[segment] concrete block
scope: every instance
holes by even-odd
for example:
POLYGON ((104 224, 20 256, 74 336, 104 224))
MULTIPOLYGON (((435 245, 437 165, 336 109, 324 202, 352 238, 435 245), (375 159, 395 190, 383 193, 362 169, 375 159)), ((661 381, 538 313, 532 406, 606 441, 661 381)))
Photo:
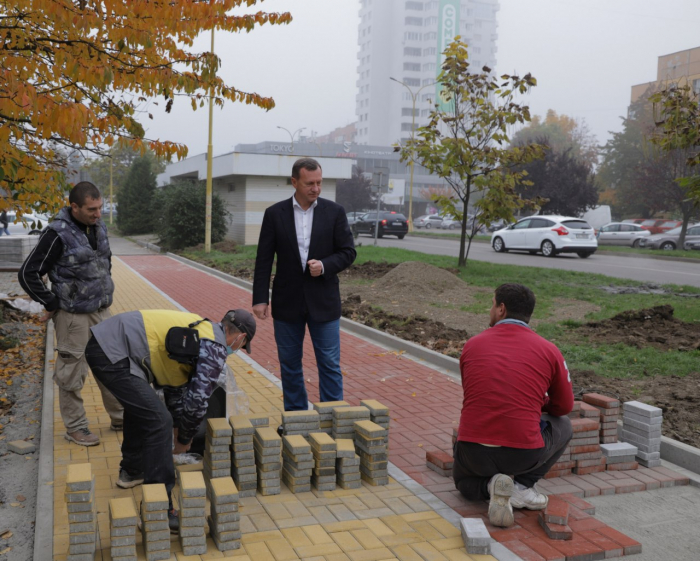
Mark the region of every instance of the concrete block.
POLYGON ((254 442, 262 448, 269 448, 280 449, 282 444, 281 438, 278 434, 276 430, 270 427, 260 427, 255 429, 254 442))
POLYGON ((299 411, 286 411, 282 412, 282 421, 283 425, 290 423, 316 423, 320 421, 319 414, 317 410, 303 410, 299 411))
POLYGON ((468 551, 471 546, 489 546, 492 540, 483 520, 479 518, 460 518, 460 528, 463 540, 468 551))
POLYGON ((167 492, 164 484, 148 484, 142 486, 143 499, 142 502, 142 510, 149 512, 166 510, 167 511, 169 504, 167 492))
MULTIPOLYGON (((69 464, 67 468, 66 483, 66 489, 71 492, 86 491, 92 490, 93 482, 93 478, 90 463, 84 463, 82 464, 69 464)), ((8 448, 13 444, 12 442, 8 444, 8 448)))
POLYGON ((370 410, 363 406, 351 406, 349 407, 336 407, 332 409, 333 419, 346 419, 350 418, 357 419, 370 419, 370 410))
POLYGON ((246 416, 242 415, 234 416, 229 418, 229 422, 232 428, 234 439, 238 436, 249 435, 253 435, 255 431, 254 427, 250 420, 246 416))
POLYGON ((389 408, 376 400, 370 399, 368 400, 361 400, 360 405, 366 407, 370 412, 372 416, 389 416, 389 408))
POLYGON ((629 443, 625 442, 616 442, 618 443, 604 444, 600 444, 600 449, 604 456, 610 458, 620 456, 624 456, 635 455, 638 449, 633 445, 629 443))
POLYGON ((653 418, 662 417, 663 412, 660 408, 636 401, 624 402, 623 406, 624 414, 629 412, 648 418, 653 418))
POLYGON ((212 436, 216 438, 227 437, 231 437, 233 433, 232 428, 230 424, 227 419, 223 418, 213 418, 207 420, 207 434, 212 436))
POLYGON ((186 508, 200 508, 206 506, 206 497, 184 497, 180 494, 179 500, 181 507, 186 508))
POLYGON ((325 414, 332 415, 333 408, 344 407, 351 407, 351 404, 345 401, 333 401, 331 402, 318 402, 312 403, 313 409, 317 411, 321 416, 325 414))
POLYGON ((138 518, 136 507, 132 498, 128 497, 126 498, 117 498, 109 500, 109 517, 112 528, 134 527, 136 526, 138 518))

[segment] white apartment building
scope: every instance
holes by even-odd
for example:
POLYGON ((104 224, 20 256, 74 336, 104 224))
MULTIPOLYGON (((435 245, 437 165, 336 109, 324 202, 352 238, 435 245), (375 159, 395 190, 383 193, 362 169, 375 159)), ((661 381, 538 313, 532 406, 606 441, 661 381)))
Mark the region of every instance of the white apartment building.
POLYGON ((442 51, 458 35, 467 43, 471 68, 478 72, 485 65, 494 70, 496 62, 496 53, 498 0, 360 0, 360 23, 358 31, 358 73, 356 103, 356 143, 389 146, 410 138, 413 124, 413 99, 415 95, 415 127, 424 125, 436 99, 436 78, 440 71, 442 51), (404 86, 390 78, 403 82, 404 86))

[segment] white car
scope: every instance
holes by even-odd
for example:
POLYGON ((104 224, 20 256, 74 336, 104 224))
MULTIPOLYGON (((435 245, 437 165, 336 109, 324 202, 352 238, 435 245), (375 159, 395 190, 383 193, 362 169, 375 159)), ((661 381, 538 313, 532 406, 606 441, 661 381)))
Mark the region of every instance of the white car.
POLYGON ((599 245, 617 245, 630 246, 635 248, 639 247, 641 239, 651 236, 651 232, 643 228, 639 225, 631 223, 610 223, 601 227, 597 237, 599 245))
POLYGON ((22 223, 22 219, 15 224, 16 214, 14 211, 8 211, 7 213, 8 223, 8 229, 11 235, 24 235, 28 234, 33 235, 38 235, 49 224, 49 218, 47 215, 28 213, 23 213, 22 218, 26 223, 26 225, 22 223))
POLYGON ((510 250, 527 251, 531 254, 541 253, 547 257, 554 257, 561 253, 575 253, 582 258, 590 257, 598 249, 598 244, 594 230, 586 221, 573 217, 547 215, 545 216, 535 216, 522 219, 515 223, 492 234, 491 243, 494 250, 498 252, 506 252, 510 250))

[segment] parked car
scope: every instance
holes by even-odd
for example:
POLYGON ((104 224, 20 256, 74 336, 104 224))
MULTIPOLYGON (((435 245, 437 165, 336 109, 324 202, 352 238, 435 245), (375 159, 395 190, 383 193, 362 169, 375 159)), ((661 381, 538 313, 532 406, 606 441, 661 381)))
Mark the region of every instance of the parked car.
POLYGON ((646 220, 648 219, 636 218, 638 219, 626 219, 621 222, 624 223, 629 223, 640 224, 646 220))
POLYGON ((561 253, 575 253, 582 258, 588 258, 597 250, 598 244, 592 227, 585 221, 580 218, 550 215, 525 218, 492 234, 491 244, 496 252, 505 252, 510 250, 527 251, 531 254, 541 253, 547 257, 554 257, 561 253))
POLYGON ((424 215, 419 217, 415 220, 414 227, 419 228, 425 227, 426 229, 435 228, 440 228, 443 221, 442 217, 436 214, 430 215, 424 215))
POLYGON ((348 223, 351 227, 362 215, 366 214, 366 211, 356 211, 358 212, 353 212, 347 213, 347 217, 348 223))
POLYGON ((447 229, 452 230, 457 229, 461 227, 461 222, 452 216, 448 215, 448 216, 443 217, 441 223, 439 227, 443 229, 447 229))
POLYGON ((639 225, 631 223, 609 223, 601 228, 597 235, 599 245, 621 245, 635 247, 639 247, 641 239, 652 235, 650 231, 643 228, 639 225))
POLYGON ((693 241, 686 241, 685 244, 685 249, 688 250, 700 250, 700 240, 695 240, 693 241))
POLYGON ((373 211, 361 216, 355 223, 352 228, 356 238, 360 234, 367 234, 374 237, 375 228, 378 221, 379 223, 379 228, 377 233, 377 237, 381 238, 385 235, 394 235, 402 240, 408 231, 408 223, 406 217, 402 214, 392 211, 380 211, 379 216, 377 221, 377 211, 373 211))
MULTIPOLYGON (((663 233, 653 235, 647 238, 644 238, 640 241, 639 248, 673 250, 678 249, 681 230, 681 226, 663 233)), ((686 242, 692 242, 700 240, 700 222, 699 224, 689 225, 686 234, 686 242)))
POLYGON ((639 225, 643 228, 650 231, 653 234, 657 234, 665 232, 682 225, 681 221, 661 219, 649 219, 642 221, 639 225))
POLYGON ((8 211, 7 216, 9 224, 8 229, 11 235, 38 235, 48 224, 50 219, 47 215, 31 213, 23 213, 22 218, 26 224, 21 221, 14 223, 17 214, 13 211, 8 211))

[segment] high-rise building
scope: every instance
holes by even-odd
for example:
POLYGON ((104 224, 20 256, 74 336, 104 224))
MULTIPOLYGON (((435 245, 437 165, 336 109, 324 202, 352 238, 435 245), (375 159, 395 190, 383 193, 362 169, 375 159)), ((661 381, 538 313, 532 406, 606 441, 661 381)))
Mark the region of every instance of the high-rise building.
POLYGON ((356 104, 356 143, 387 146, 404 141, 411 137, 414 115, 416 128, 425 124, 437 97, 435 82, 442 63, 441 55, 447 45, 458 35, 467 43, 470 63, 475 72, 486 66, 495 69, 496 53, 498 0, 360 0, 360 22, 358 32, 358 72, 356 104))
POLYGON ((631 89, 631 104, 647 96, 653 91, 667 87, 671 84, 676 83, 686 84, 691 86, 696 95, 700 95, 700 47, 699 47, 664 55, 658 57, 656 81, 635 85, 631 89))

